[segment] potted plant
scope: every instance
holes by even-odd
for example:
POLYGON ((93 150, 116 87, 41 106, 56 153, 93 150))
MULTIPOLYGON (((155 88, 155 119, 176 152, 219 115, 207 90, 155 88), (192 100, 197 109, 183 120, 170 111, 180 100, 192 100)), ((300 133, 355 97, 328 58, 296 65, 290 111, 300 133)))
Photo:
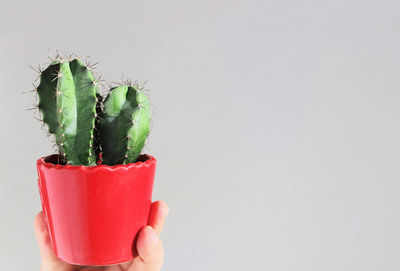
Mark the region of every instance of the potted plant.
POLYGON ((151 116, 149 100, 138 85, 130 83, 113 86, 105 98, 101 95, 91 67, 78 58, 64 59, 58 56, 40 74, 40 82, 36 89, 39 101, 37 106, 41 113, 43 122, 47 125, 49 133, 54 136, 59 153, 37 159, 38 183, 44 217, 49 229, 53 249, 58 258, 68 263, 82 265, 107 265, 121 263, 133 259, 135 255, 134 242, 138 231, 147 224, 150 208, 152 191, 156 165, 156 159, 149 155, 140 155, 148 134, 151 116))

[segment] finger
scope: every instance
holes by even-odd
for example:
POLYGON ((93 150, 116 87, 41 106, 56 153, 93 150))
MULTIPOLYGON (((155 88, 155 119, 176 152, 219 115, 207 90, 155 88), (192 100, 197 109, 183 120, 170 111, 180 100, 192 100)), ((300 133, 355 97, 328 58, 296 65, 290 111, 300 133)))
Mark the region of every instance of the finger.
POLYGON ((42 271, 59 270, 73 270, 73 266, 62 261, 57 258, 54 254, 52 247, 47 225, 44 220, 43 212, 39 212, 36 216, 34 220, 34 230, 42 261, 41 268, 42 271))
POLYGON ((106 266, 104 267, 104 271, 123 271, 122 267, 119 265, 112 265, 110 266, 106 266))
POLYGON ((150 226, 146 226, 140 231, 136 246, 139 256, 133 260, 132 264, 128 270, 141 271, 160 271, 163 261, 163 248, 162 243, 156 231, 150 226))
POLYGON ((169 209, 166 203, 162 201, 157 201, 152 203, 150 212, 149 221, 149 225, 155 230, 158 235, 160 234, 163 228, 165 221, 166 217, 169 213, 169 209))
POLYGON ((121 268, 121 270, 128 270, 129 266, 132 264, 132 260, 124 263, 119 264, 121 268))
POLYGON ((46 224, 44 220, 43 213, 41 210, 36 216, 34 222, 34 229, 36 238, 41 256, 43 260, 52 261, 58 261, 53 252, 53 251, 49 234, 47 225, 46 224))
MULTIPOLYGON (((104 266, 87 266, 80 268, 76 269, 76 268, 71 269, 71 271, 77 271, 75 270, 84 271, 103 271, 105 270, 104 266)), ((117 270, 119 271, 118 268, 117 270)))

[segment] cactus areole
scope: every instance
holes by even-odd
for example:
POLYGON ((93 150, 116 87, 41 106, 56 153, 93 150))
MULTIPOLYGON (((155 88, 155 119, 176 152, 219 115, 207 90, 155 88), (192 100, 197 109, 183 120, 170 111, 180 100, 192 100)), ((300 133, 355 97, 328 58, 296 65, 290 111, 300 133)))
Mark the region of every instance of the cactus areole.
POLYGON ((40 71, 40 82, 36 89, 38 100, 38 108, 50 134, 54 136, 58 153, 37 160, 38 183, 44 217, 48 227, 54 252, 59 259, 72 264, 83 265, 110 265, 132 260, 136 255, 135 243, 136 237, 141 228, 147 225, 149 215, 156 164, 156 158, 141 153, 149 132, 151 116, 149 99, 138 85, 128 82, 112 87, 105 97, 100 94, 98 82, 95 78, 92 67, 77 58, 64 59, 56 58, 44 70, 40 71))

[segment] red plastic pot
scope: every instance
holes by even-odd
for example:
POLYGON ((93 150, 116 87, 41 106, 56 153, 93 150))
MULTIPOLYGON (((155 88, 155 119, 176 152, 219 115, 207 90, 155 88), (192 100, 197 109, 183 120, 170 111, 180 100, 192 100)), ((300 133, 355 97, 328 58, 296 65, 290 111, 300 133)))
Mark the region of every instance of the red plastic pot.
POLYGON ((57 154, 37 160, 37 164, 39 189, 41 197, 43 213, 49 229, 52 245, 55 253, 58 258, 68 263, 80 265, 108 265, 120 263, 132 260, 135 255, 135 238, 142 227, 148 224, 156 162, 154 157, 144 155, 140 157, 139 162, 124 165, 106 166, 108 165, 89 166, 57 165, 57 154))

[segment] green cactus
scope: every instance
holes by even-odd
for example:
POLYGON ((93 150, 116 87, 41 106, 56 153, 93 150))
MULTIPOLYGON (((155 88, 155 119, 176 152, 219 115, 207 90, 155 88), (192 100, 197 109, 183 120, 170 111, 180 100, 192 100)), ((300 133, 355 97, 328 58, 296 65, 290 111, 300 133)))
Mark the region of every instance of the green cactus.
POLYGON ((75 165, 96 165, 96 157, 93 146, 94 142, 94 132, 96 116, 96 108, 98 89, 92 73, 79 59, 74 59, 70 61, 55 60, 41 73, 39 86, 37 88, 37 92, 39 99, 38 107, 42 114, 43 120, 47 125, 50 133, 55 135, 57 145, 60 153, 68 164, 75 165))
POLYGON ((51 63, 40 75, 40 83, 37 89, 39 100, 38 106, 43 118, 43 122, 47 124, 49 132, 54 135, 61 157, 65 163, 73 165, 83 165, 92 166, 99 162, 108 165, 134 163, 140 154, 147 138, 149 131, 151 116, 149 100, 140 87, 129 83, 112 88, 105 100, 100 93, 95 78, 89 67, 85 65, 77 58, 67 61, 59 58, 51 63))
POLYGON ((151 116, 150 111, 150 106, 148 98, 142 92, 139 87, 130 85, 122 85, 111 89, 104 103, 104 114, 100 122, 100 133, 103 156, 103 162, 110 165, 135 162, 137 158, 140 154, 146 139, 149 133, 149 128, 151 116))

